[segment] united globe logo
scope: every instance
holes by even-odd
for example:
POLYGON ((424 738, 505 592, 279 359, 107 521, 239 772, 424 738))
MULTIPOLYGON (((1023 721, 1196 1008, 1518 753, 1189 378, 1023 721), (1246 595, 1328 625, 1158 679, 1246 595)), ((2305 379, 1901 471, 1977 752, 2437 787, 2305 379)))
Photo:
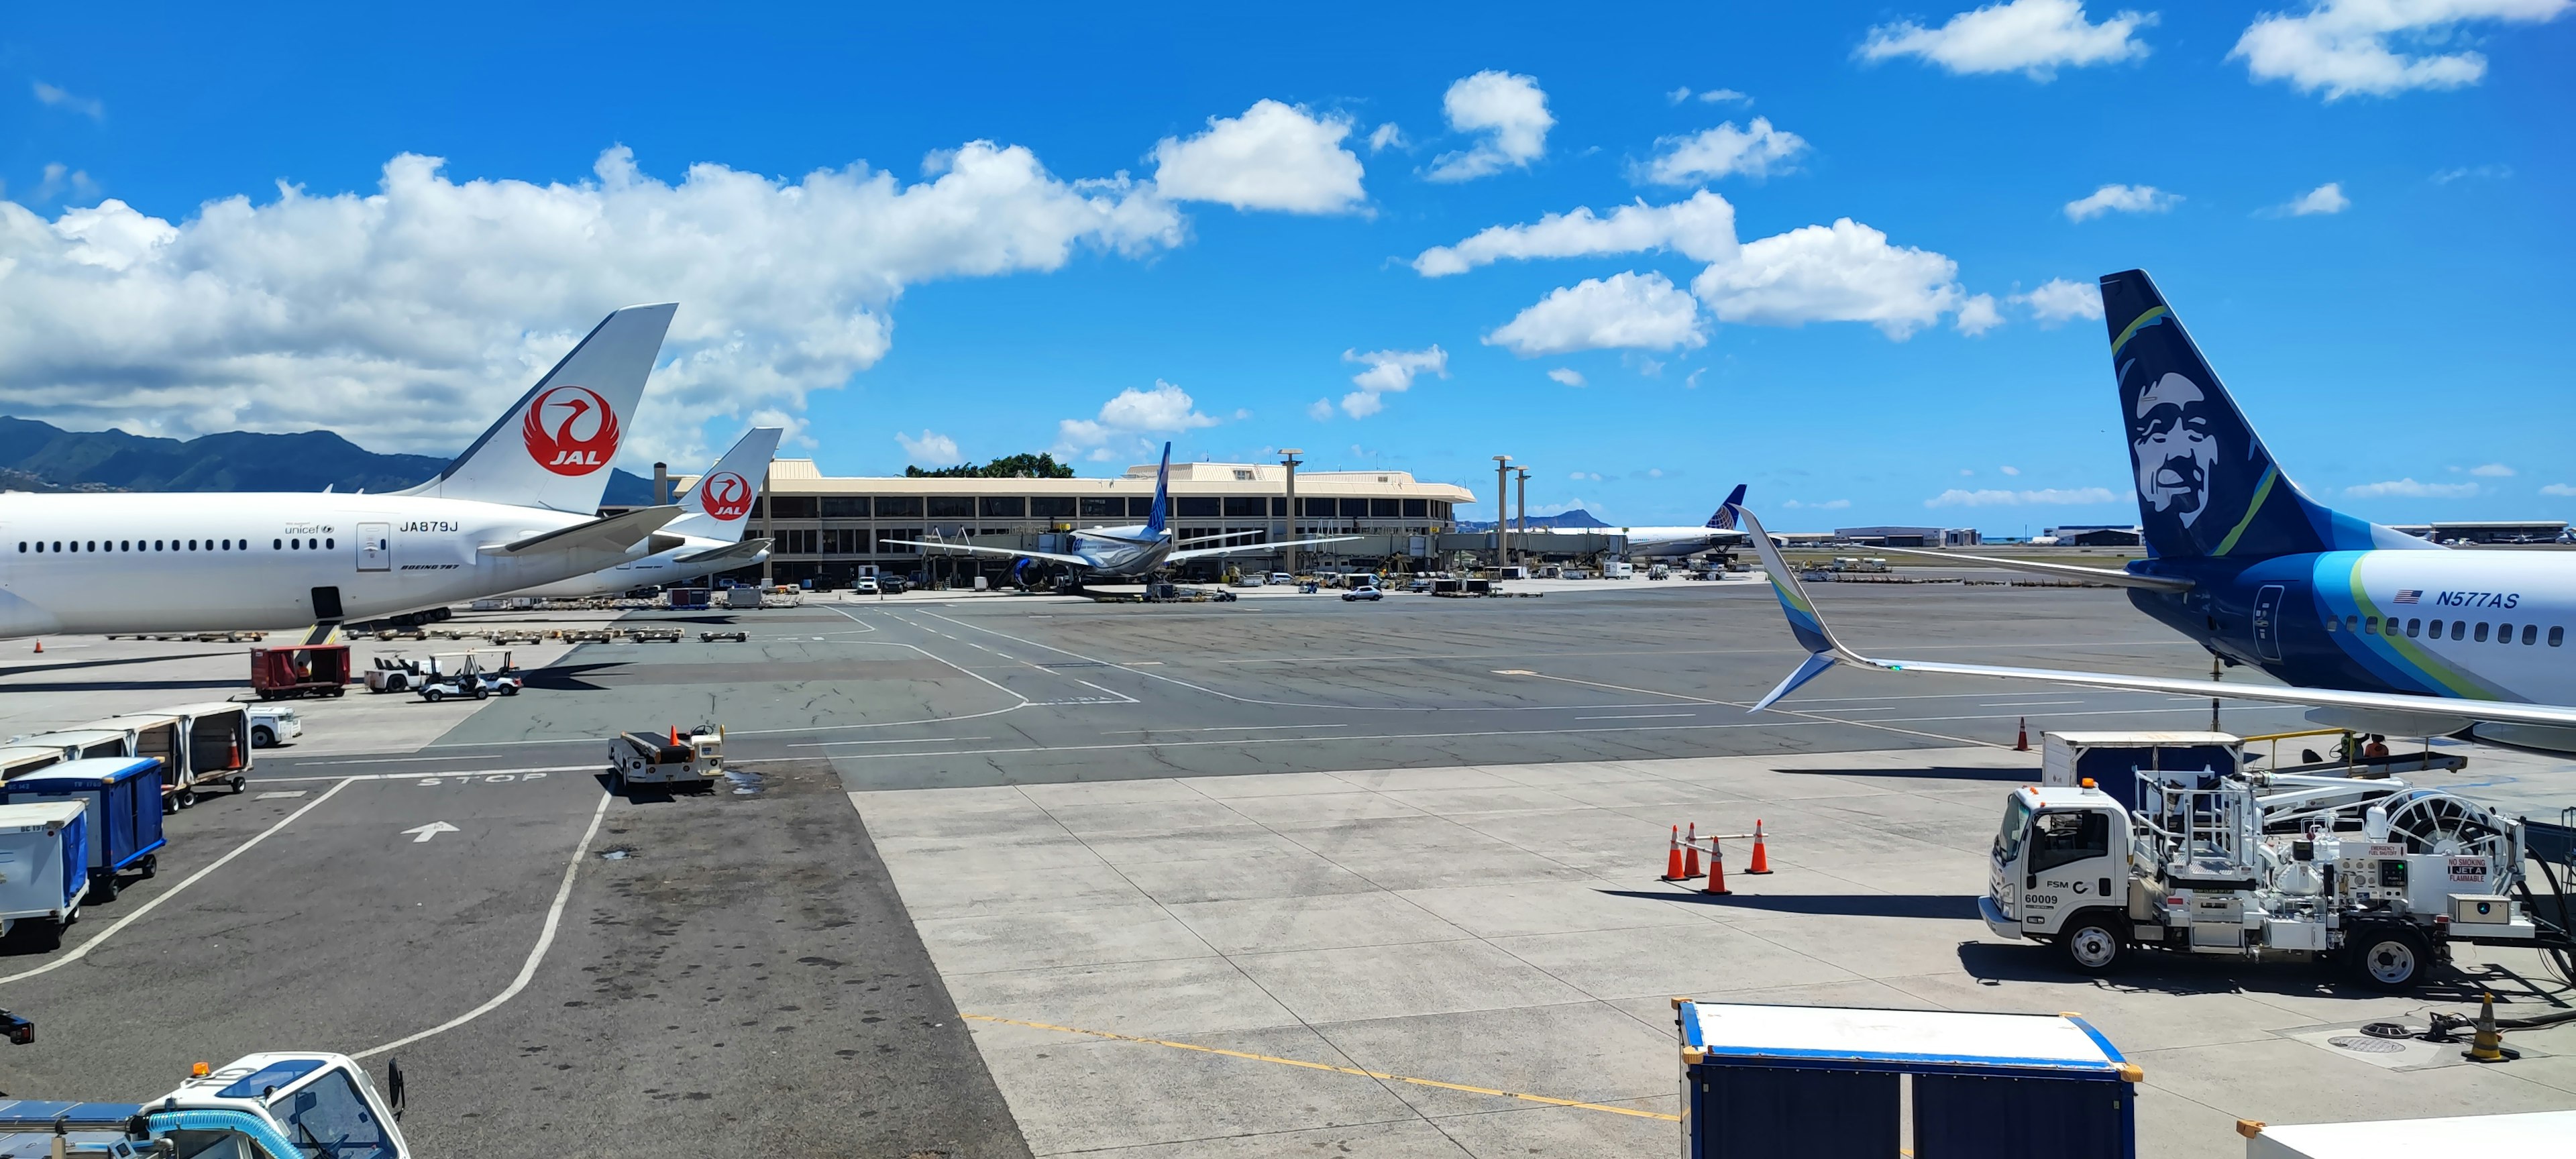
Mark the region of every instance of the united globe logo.
POLYGON ((523 439, 534 462, 559 476, 584 476, 605 467, 615 456, 621 433, 615 412, 601 395, 585 386, 569 385, 545 389, 529 406, 522 427, 523 439))

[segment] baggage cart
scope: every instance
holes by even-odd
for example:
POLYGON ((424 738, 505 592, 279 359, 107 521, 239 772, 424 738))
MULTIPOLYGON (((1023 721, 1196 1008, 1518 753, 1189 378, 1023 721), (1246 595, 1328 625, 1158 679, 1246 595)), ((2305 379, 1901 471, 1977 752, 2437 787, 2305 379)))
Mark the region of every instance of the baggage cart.
POLYGON ((343 696, 352 672, 350 649, 345 645, 298 645, 250 649, 252 685, 260 700, 307 696, 343 696))
POLYGON ((611 791, 621 793, 636 785, 676 786, 697 789, 711 788, 713 779, 723 773, 722 730, 714 726, 701 725, 687 733, 675 727, 667 733, 626 732, 611 741, 609 754, 611 791))
POLYGON ((157 854, 164 846, 161 778, 166 765, 156 756, 68 761, 0 785, 0 803, 74 802, 83 806, 87 819, 87 852, 85 863, 89 892, 101 900, 113 900, 121 889, 120 875, 131 872, 148 879, 157 873, 157 854))
POLYGON ((0 806, 0 935, 4 935, 19 922, 33 919, 51 923, 58 942, 62 929, 75 921, 88 888, 88 843, 86 806, 76 801, 52 801, 0 806))

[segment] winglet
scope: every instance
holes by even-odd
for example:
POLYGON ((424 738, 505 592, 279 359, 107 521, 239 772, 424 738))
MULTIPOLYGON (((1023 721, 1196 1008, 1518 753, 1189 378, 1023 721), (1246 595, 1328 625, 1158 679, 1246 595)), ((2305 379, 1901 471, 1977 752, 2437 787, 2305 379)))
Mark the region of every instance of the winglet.
POLYGON ((1731 504, 1728 510, 1739 518, 1754 545, 1796 638, 1810 654, 1804 662, 1749 711, 1760 712, 1835 664, 1846 660, 1869 663, 1839 644, 1818 613, 1805 590, 1757 519, 1740 505, 1731 504))
POLYGON ((1737 526, 1737 513, 1746 494, 1747 484, 1738 483, 1718 511, 1711 516, 1704 526, 1716 530, 1735 530, 1737 526))
POLYGON ((1163 449, 1161 462, 1157 472, 1154 496, 1145 530, 1148 539, 1160 537, 1165 530, 1167 514, 1169 510, 1168 481, 1172 443, 1167 441, 1163 449))

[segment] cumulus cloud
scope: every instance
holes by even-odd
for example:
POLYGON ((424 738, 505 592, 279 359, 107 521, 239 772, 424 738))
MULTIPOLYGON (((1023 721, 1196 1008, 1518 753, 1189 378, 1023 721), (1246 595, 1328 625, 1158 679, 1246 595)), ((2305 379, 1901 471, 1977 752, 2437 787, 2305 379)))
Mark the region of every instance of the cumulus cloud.
POLYGON ((1856 55, 1873 62, 1909 55, 1937 65, 1954 74, 2018 72, 2043 82, 2053 79, 2055 70, 2143 58, 2150 50, 2134 33, 2157 22, 2156 14, 2124 10, 2098 24, 2087 20, 2080 0, 2012 0, 1957 14, 1937 28, 1926 28, 1909 20, 1872 28, 1856 55))
POLYGON ((2340 188, 2339 182, 2332 182, 2318 187, 2270 211, 2271 216, 2301 216, 2338 214, 2350 206, 2350 201, 2340 188))
POLYGON ((1436 277, 1457 274, 1503 259, 1522 260, 1672 250, 1699 262, 1731 258, 1737 249, 1733 207, 1721 197, 1702 190, 1689 199, 1663 206, 1650 206, 1641 199, 1600 218, 1585 206, 1563 214, 1547 214, 1534 224, 1490 227, 1452 246, 1434 247, 1417 256, 1411 264, 1421 276, 1436 277))
POLYGON ((1426 372, 1445 379, 1447 356, 1445 351, 1436 344, 1419 351, 1385 350, 1364 353, 1346 349, 1344 361, 1366 366, 1351 379, 1360 389, 1346 395, 1341 402, 1342 410, 1354 419, 1367 417, 1384 409, 1383 394, 1406 392, 1417 376, 1426 372))
POLYGON ((2449 89, 2478 83, 2486 72, 2487 58, 2474 50, 2410 55, 2393 47, 2402 42, 2407 48, 2448 44, 2463 24, 2474 22, 2535 23, 2550 21, 2569 10, 2571 0, 2317 0, 2304 13, 2263 13, 2240 37, 2229 58, 2244 60, 2253 81, 2285 80, 2303 93, 2322 92, 2328 101, 2355 95, 2385 96, 2416 89, 2449 89))
POLYGON ((1975 337, 2003 324, 2004 319, 1997 307, 1996 301, 1991 295, 1980 293, 1967 298, 1960 306, 1953 323, 1961 333, 1975 337))
POLYGON ((1812 321, 1868 321, 1898 341, 1963 305, 1968 297, 1955 280, 1956 262, 1939 253, 1891 245, 1883 232, 1844 217, 1830 226, 1809 226, 1743 244, 1736 261, 1708 266, 1693 282, 1693 289, 1721 321, 1794 327, 1812 321))
POLYGON ((899 432, 893 436, 902 447, 908 460, 913 463, 936 466, 952 464, 960 461, 958 444, 951 437, 937 433, 925 428, 918 437, 899 432))
POLYGON ((1696 302, 1659 273, 1622 272, 1607 279, 1592 279, 1557 289, 1484 338, 1486 345, 1501 345, 1523 358, 1593 349, 1633 349, 1666 350, 1701 346, 1706 342, 1696 302))
POLYGON ((1219 202, 1241 210, 1270 210, 1300 213, 1335 213, 1355 208, 1364 200, 1362 164, 1341 142, 1354 130, 1349 120, 1336 116, 1317 117, 1303 108, 1263 98, 1237 118, 1209 118, 1207 131, 1185 139, 1165 138, 1154 149, 1156 187, 1169 199, 1219 202))
POLYGON ((1061 419, 1056 452, 1066 454, 1087 451, 1096 462, 1116 458, 1122 448, 1150 446, 1152 435, 1170 435, 1216 425, 1221 421, 1198 412, 1193 398, 1176 385, 1158 379, 1150 391, 1128 387, 1102 405, 1095 419, 1061 419))
POLYGON ((1780 505, 1786 509, 1829 510, 1841 510, 1849 508, 1852 504, 1849 499, 1837 499, 1819 502, 1808 502, 1791 499, 1782 501, 1780 505))
POLYGON ((1390 148, 1403 149, 1408 147, 1408 142, 1400 127, 1394 122, 1380 123, 1370 134, 1367 142, 1372 154, 1390 148))
POLYGON ((2113 502, 2120 497, 2112 491, 2098 486, 2089 488, 2022 490, 1983 489, 1971 490, 1953 488, 1923 502, 1926 508, 2043 505, 2081 505, 2113 502))
POLYGON ((838 386, 885 355, 893 338, 889 310, 906 288, 930 280, 1056 270, 1084 249, 1139 256, 1183 241, 1184 221, 1148 184, 1058 179, 1028 149, 979 141, 936 154, 912 183, 860 163, 782 180, 702 162, 675 185, 644 174, 624 147, 603 152, 587 182, 451 181, 437 158, 404 154, 387 163, 376 191, 316 196, 289 184, 264 204, 242 195, 211 201, 175 224, 114 200, 46 219, 15 203, 0 204, 0 383, 9 382, 12 412, 86 429, 113 424, 154 435, 328 427, 374 449, 444 453, 460 449, 612 307, 645 300, 682 302, 631 445, 635 452, 684 462, 698 455, 698 423, 772 408, 800 410, 806 392, 838 386))
POLYGON ((2070 221, 2079 222, 2110 212, 2141 213, 2160 213, 2169 211, 2183 197, 2143 185, 2105 184, 2088 196, 2066 203, 2063 210, 2070 221))
POLYGON ((62 88, 37 79, 33 84, 33 94, 40 104, 60 108, 86 116, 94 120, 103 120, 105 112, 103 102, 95 98, 83 98, 69 92, 62 88))
POLYGON ((2514 171, 2510 165, 2487 164, 2473 167, 2455 167, 2438 171, 2430 178, 2438 185, 2447 185, 2455 181, 2468 178, 2487 179, 2500 179, 2512 177, 2514 171))
POLYGON ((1451 130, 1484 136, 1472 148, 1436 157, 1427 176, 1433 181, 1463 181, 1489 175, 1511 165, 1525 168, 1544 153, 1546 135, 1555 122, 1547 107, 1546 96, 1533 77, 1488 69, 1452 83, 1444 97, 1444 111, 1451 130))
POLYGON ((2009 465, 2003 465, 1998 468, 2001 473, 2007 476, 2018 476, 2022 473, 2017 467, 2009 465))
POLYGON ((1549 370, 1546 375, 1549 379, 1569 387, 1581 388, 1587 386, 1587 381, 1581 373, 1573 369, 1560 367, 1549 370))
POLYGON ((1676 88, 1666 94, 1669 103, 1678 105, 1694 99, 1701 103, 1740 102, 1750 104, 1753 98, 1743 92, 1724 88, 1697 92, 1685 86, 1676 88))
POLYGON ((2012 301, 2025 306, 2043 327, 2052 327, 2077 318, 2100 321, 2104 315, 2098 284, 2090 282, 2078 282, 2060 278, 2054 278, 2026 293, 2013 295, 2012 301))
POLYGON ((41 168, 41 180, 30 196, 30 202, 40 204, 52 201, 59 197, 72 202, 94 201, 101 190, 85 170, 72 170, 62 163, 48 163, 41 168))
POLYGON ((2409 477, 2398 480, 2377 482, 2345 487, 2344 494, 2349 497, 2360 498, 2404 497, 2409 498, 2464 498, 2476 496, 2481 491, 2477 483, 2444 484, 2419 482, 2409 477))
POLYGON ((2517 473, 2512 467, 2501 463, 2488 463, 2468 469, 2468 473, 2475 476, 2495 478, 2514 477, 2517 473))
POLYGON ((1657 155, 1636 170, 1637 179, 1655 184, 1688 185, 1738 174, 1758 178, 1789 168, 1789 163, 1808 148, 1807 142, 1796 134, 1775 128, 1767 118, 1757 117, 1743 130, 1730 121, 1695 134, 1657 139, 1657 155))
POLYGON ((1325 421, 1330 419, 1334 412, 1331 400, 1319 398, 1308 406, 1306 412, 1313 421, 1325 421))
POLYGON ((2542 486, 2539 490, 2540 494, 2558 497, 2567 497, 2576 496, 2576 485, 2560 483, 2555 483, 2542 486))

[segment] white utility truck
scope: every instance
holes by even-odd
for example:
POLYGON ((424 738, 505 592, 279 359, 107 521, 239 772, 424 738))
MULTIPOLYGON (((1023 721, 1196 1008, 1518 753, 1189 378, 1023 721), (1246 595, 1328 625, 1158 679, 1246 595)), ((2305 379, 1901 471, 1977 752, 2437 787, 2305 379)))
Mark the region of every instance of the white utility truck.
POLYGON ((2084 775, 2071 784, 2026 785, 2010 794, 1991 852, 1989 890, 1978 908, 1995 935, 2054 945, 2078 971, 2099 975, 2119 967, 2134 947, 2272 960, 2337 961, 2364 985, 2390 991, 2408 989, 2459 942, 2533 947, 2564 960, 2572 944, 2556 920, 2534 923, 2524 876, 2525 824, 2450 793, 2393 780, 2243 771, 2223 758, 2198 768, 2151 760, 2124 772, 2135 786, 2125 802, 2084 775))
POLYGON ((255 1053, 216 1070, 199 1064, 192 1076, 163 1098, 141 1104, 0 1099, 0 1155, 133 1157, 333 1157, 337 1159, 408 1159, 412 1155, 394 1119, 402 1100, 399 1068, 388 1068, 394 1094, 390 1107, 355 1061, 336 1053, 255 1053))
POLYGON ((668 733, 624 732, 609 743, 610 791, 622 793, 632 786, 648 785, 708 788, 724 770, 722 751, 723 733, 719 726, 701 724, 686 733, 675 727, 668 733))

